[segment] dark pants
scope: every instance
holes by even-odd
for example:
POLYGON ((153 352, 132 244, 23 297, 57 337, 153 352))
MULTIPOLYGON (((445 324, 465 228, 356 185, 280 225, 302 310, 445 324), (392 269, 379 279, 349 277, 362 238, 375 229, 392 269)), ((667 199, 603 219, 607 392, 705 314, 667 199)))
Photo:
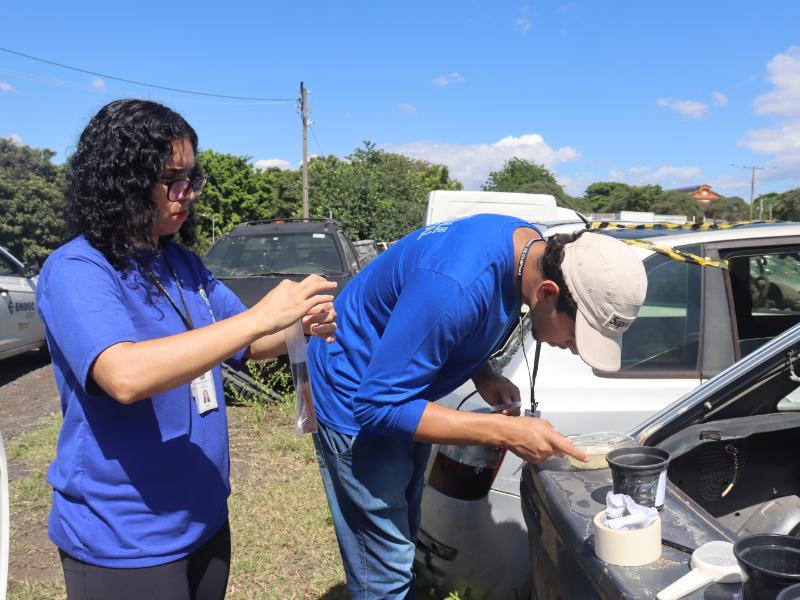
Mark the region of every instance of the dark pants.
POLYGON ((112 598, 116 600, 219 600, 224 599, 227 585, 231 553, 230 524, 226 522, 213 538, 184 558, 165 564, 151 567, 126 569, 95 566, 76 559, 59 549, 69 600, 106 600, 112 598))

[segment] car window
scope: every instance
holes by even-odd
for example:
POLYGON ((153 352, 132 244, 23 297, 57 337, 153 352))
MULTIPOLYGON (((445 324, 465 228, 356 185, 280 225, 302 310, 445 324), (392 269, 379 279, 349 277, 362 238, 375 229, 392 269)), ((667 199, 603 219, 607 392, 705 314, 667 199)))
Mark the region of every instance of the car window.
POLYGON ((800 321, 800 253, 792 249, 770 249, 730 257, 728 270, 739 339, 738 340, 740 354, 744 356, 800 321))
MULTIPOLYGON (((679 261, 661 254, 655 254, 644 261, 648 282, 646 299, 636 319, 622 339, 622 361, 621 372, 643 374, 650 373, 654 377, 663 377, 667 372, 685 375, 687 371, 696 372, 698 368, 699 324, 701 296, 701 266, 679 261)), ((699 253, 699 245, 679 248, 694 254, 699 253)))
POLYGON ((18 273, 18 266, 10 260, 7 257, 0 253, 0 276, 16 276, 18 273))
POLYGON ((256 275, 283 274, 309 274, 313 273, 325 275, 341 274, 344 270, 332 234, 320 232, 234 236, 224 238, 209 252, 205 262, 209 269, 218 277, 244 277, 256 275))
POLYGON ((343 248, 345 254, 346 260, 350 266, 350 270, 357 271, 359 267, 358 259, 355 254, 349 242, 342 232, 338 231, 338 235, 343 248))

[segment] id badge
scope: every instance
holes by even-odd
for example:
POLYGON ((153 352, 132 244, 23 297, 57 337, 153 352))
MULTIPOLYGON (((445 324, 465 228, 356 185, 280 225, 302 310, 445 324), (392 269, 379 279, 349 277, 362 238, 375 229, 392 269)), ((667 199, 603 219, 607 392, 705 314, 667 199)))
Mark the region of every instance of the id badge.
POLYGON ((211 410, 218 408, 213 372, 210 370, 191 381, 191 389, 199 414, 203 414, 211 410))

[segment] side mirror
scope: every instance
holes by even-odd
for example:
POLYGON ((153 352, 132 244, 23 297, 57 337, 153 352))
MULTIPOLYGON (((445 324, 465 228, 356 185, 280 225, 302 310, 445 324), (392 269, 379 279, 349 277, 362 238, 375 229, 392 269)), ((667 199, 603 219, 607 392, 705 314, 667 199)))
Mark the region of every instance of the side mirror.
POLYGON ((21 276, 27 278, 31 278, 36 276, 39 272, 38 268, 31 265, 24 265, 24 266, 21 272, 21 276))

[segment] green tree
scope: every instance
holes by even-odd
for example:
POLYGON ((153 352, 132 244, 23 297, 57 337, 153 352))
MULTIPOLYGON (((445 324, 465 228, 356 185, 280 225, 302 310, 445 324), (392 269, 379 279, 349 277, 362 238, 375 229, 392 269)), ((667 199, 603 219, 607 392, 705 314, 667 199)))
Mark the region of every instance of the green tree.
POLYGON ((627 184, 619 182, 596 182, 587 187, 585 192, 584 199, 588 202, 592 212, 603 212, 605 207, 610 206, 616 198, 622 196, 630 191, 631 186, 627 184))
POLYGON ((460 182, 451 179, 446 167, 379 150, 372 142, 365 141, 363 147, 357 149, 345 159, 329 156, 313 158, 309 166, 309 202, 311 215, 322 217, 332 216, 337 219, 351 239, 395 240, 423 225, 428 192, 435 190, 457 190, 462 188, 460 182))
POLYGON ((772 191, 771 193, 763 194, 756 198, 755 198, 753 210, 753 219, 768 220, 771 214, 770 209, 776 203, 780 196, 780 194, 772 191))
POLYGON ((212 222, 215 227, 217 236, 246 221, 285 217, 296 211, 296 201, 286 191, 299 176, 299 172, 284 171, 274 168, 263 170, 255 169, 249 156, 239 156, 206 150, 198 154, 197 161, 204 173, 209 176, 209 183, 203 195, 198 200, 195 206, 195 212, 198 228, 198 240, 194 249, 202 253, 209 247, 212 237, 211 232, 212 222))
MULTIPOLYGON (((309 162, 309 212, 312 217, 325 218, 331 216, 335 217, 352 239, 395 240, 423 224, 428 192, 439 189, 461 189, 461 183, 451 179, 447 168, 378 149, 375 144, 367 141, 344 160, 332 155, 311 158, 309 162)), ((210 179, 206 193, 199 199, 196 208, 200 236, 196 249, 203 252, 210 244, 212 214, 218 231, 227 231, 242 222, 263 219, 302 217, 302 174, 300 170, 254 169, 250 157, 218 153, 208 150, 198 154, 198 162, 210 179)))
POLYGON ((51 162, 55 152, 45 149, 36 149, 21 145, 17 145, 6 139, 0 139, 0 244, 6 247, 21 260, 35 266, 40 266, 46 257, 64 241, 63 198, 64 168, 51 162))
POLYGON ((742 198, 735 196, 731 196, 712 200, 704 208, 704 213, 706 217, 711 219, 730 222, 736 222, 749 220, 749 206, 742 198))
POLYGON ((623 211, 640 211, 647 212, 652 211, 651 207, 663 193, 662 188, 657 185, 631 186, 623 184, 611 188, 608 195, 595 194, 593 204, 594 210, 598 212, 613 213, 623 211))
POLYGON ((510 192, 523 193, 546 194, 554 196, 557 205, 586 212, 590 209, 590 205, 581 198, 575 198, 566 193, 551 172, 544 166, 528 160, 515 157, 506 161, 500 171, 492 171, 482 187, 482 191, 510 192))
POLYGON ((693 197, 685 192, 669 191, 661 194, 654 200, 650 206, 650 211, 656 214, 669 215, 683 215, 690 218, 702 217, 705 215, 703 206, 693 197))
POLYGON ((781 193, 772 205, 773 209, 773 218, 780 220, 793 221, 800 220, 800 188, 796 188, 791 190, 781 193))

